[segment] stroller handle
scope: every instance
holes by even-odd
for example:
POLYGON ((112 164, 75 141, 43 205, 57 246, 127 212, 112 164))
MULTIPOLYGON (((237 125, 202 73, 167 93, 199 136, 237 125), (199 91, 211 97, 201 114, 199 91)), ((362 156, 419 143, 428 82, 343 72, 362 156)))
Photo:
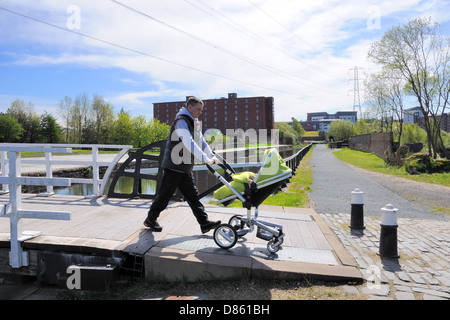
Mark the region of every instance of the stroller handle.
POLYGON ((218 154, 213 150, 212 149, 213 154, 220 159, 219 159, 222 163, 217 164, 223 169, 230 175, 237 173, 235 171, 222 156, 218 154))
POLYGON ((240 199, 243 203, 246 202, 245 198, 237 191, 233 188, 227 180, 218 173, 208 164, 206 164, 206 166, 211 173, 219 179, 221 183, 225 185, 240 199))

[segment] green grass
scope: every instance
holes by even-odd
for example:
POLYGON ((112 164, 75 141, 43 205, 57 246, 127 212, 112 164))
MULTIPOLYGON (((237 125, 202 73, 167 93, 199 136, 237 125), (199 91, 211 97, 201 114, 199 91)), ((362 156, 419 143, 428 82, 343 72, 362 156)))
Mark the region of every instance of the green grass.
POLYGON ((319 135, 319 131, 305 131, 305 134, 304 132, 303 137, 318 137, 319 135))
POLYGON ((308 192, 311 192, 312 176, 312 167, 310 163, 312 148, 303 159, 301 163, 297 169, 294 176, 291 179, 287 191, 282 191, 268 197, 262 204, 267 205, 274 205, 288 207, 309 207, 309 201, 308 192))
POLYGON ((406 172, 404 166, 397 168, 398 167, 388 166, 384 161, 384 160, 373 154, 345 148, 332 153, 339 159, 361 168, 373 171, 396 176, 421 182, 433 183, 446 186, 450 186, 450 173, 440 173, 411 175, 406 172))

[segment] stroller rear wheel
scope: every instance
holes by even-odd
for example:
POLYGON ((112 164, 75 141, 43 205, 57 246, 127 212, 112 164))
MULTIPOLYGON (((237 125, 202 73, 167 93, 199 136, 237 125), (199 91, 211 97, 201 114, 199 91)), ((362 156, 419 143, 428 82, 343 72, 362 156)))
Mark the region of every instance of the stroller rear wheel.
POLYGON ((228 249, 233 247, 236 243, 238 238, 238 235, 236 230, 232 225, 228 224, 222 224, 214 230, 214 240, 216 244, 220 247, 224 249, 228 249))
POLYGON ((241 237, 247 234, 247 233, 251 230, 245 227, 249 225, 244 221, 242 220, 242 216, 240 215, 235 215, 231 217, 228 223, 234 228, 237 232, 238 237, 241 237))

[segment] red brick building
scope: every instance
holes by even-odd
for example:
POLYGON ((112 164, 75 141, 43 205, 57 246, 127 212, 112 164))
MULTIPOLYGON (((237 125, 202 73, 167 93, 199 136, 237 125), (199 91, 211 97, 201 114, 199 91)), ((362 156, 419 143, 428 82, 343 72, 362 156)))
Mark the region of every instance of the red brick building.
MULTIPOLYGON (((199 119, 202 123, 203 132, 209 129, 218 129, 225 134, 227 129, 242 129, 245 131, 248 129, 254 129, 257 131, 260 129, 268 129, 268 132, 274 128, 274 98, 261 96, 257 97, 246 97, 238 98, 236 93, 229 93, 228 98, 210 99, 202 99, 205 105, 202 114, 199 119)), ((180 108, 184 106, 186 101, 179 101, 175 102, 161 102, 153 104, 153 111, 154 117, 163 123, 171 124, 180 108)))

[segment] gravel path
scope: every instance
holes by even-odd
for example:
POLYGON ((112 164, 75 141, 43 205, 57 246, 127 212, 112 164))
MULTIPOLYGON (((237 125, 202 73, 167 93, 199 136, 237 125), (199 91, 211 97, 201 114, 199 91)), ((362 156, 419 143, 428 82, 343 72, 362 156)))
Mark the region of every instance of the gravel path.
POLYGON ((432 208, 450 208, 450 188, 431 184, 418 182, 361 169, 342 162, 333 155, 333 150, 327 149, 325 145, 316 145, 313 151, 311 162, 313 181, 310 197, 312 207, 319 213, 329 213, 333 214, 350 213, 351 207, 351 193, 356 187, 364 192, 364 215, 381 217, 381 208, 390 203, 399 209, 398 216, 408 218, 436 219, 450 221, 450 215, 432 208))

